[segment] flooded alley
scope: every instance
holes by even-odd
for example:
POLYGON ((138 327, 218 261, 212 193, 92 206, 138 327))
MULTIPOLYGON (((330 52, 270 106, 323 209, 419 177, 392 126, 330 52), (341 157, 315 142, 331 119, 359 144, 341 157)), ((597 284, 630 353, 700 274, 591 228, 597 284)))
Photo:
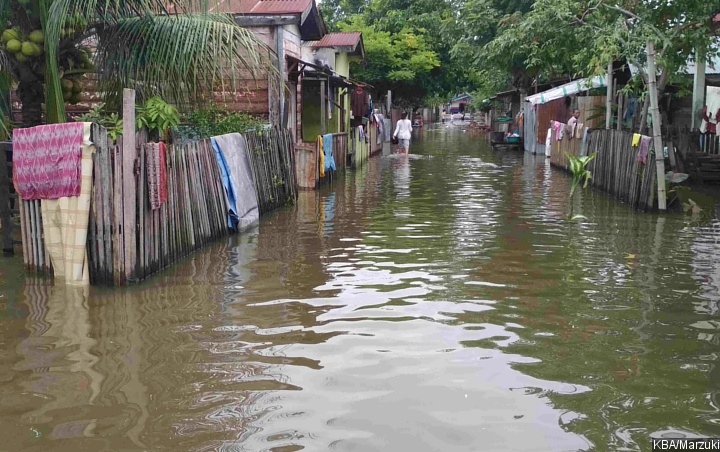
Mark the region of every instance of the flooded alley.
POLYGON ((580 222, 567 221, 570 177, 550 167, 544 156, 492 151, 482 139, 453 126, 429 125, 413 139, 410 157, 378 156, 331 187, 301 194, 296 206, 268 215, 257 229, 207 247, 138 286, 122 289, 52 287, 51 282, 25 276, 21 255, 0 262, 0 434, 5 438, 0 450, 59 451, 93 450, 202 451, 502 451, 647 450, 650 436, 670 433, 720 437, 720 320, 720 224, 711 208, 700 214, 639 214, 601 193, 585 190, 575 200, 575 212, 588 218, 580 222))

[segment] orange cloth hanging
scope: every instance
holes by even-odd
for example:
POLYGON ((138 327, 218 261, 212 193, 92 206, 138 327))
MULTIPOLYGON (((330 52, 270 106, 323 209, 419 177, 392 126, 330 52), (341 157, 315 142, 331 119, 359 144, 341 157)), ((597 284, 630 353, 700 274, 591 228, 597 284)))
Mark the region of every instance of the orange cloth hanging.
POLYGON ((317 139, 317 148, 319 155, 319 177, 324 179, 325 175, 324 154, 324 149, 323 140, 322 136, 318 136, 317 139))

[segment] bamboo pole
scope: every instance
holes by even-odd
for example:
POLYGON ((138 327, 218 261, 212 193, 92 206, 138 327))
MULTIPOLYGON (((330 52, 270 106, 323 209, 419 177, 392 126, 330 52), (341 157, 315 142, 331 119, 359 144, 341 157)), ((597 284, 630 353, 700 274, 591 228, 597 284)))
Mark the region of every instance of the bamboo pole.
POLYGON ((606 114, 606 129, 610 129, 612 122, 612 111, 613 89, 613 63, 612 61, 608 64, 607 77, 606 114))
POLYGON ((653 137, 656 159, 656 170, 658 193, 658 207, 660 211, 666 211, 665 167, 662 138, 661 125, 656 78, 655 51, 652 41, 647 41, 647 54, 650 106, 650 110, 652 117, 653 133, 653 137))

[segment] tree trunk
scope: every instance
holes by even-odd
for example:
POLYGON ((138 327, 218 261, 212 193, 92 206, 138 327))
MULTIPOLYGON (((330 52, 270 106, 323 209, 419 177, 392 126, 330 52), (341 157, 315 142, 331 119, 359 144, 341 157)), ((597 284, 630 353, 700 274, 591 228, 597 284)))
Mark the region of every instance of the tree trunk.
POLYGON ((18 94, 22 105, 21 109, 24 127, 30 127, 42 124, 42 104, 44 100, 44 86, 42 82, 35 77, 22 77, 18 87, 18 94))

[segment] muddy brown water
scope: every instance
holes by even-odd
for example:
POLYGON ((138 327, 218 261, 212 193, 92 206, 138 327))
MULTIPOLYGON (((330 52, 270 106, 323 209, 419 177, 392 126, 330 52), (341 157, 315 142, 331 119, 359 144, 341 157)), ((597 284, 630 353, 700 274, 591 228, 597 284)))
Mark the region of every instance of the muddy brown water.
POLYGON ((0 262, 0 450, 63 451, 138 450, 309 451, 493 451, 648 450, 650 435, 677 434, 720 437, 720 355, 720 226, 711 204, 699 216, 639 214, 597 192, 585 191, 576 200, 575 212, 588 217, 581 223, 567 221, 569 178, 547 166, 544 159, 512 152, 496 153, 460 128, 431 126, 414 139, 411 158, 377 157, 334 187, 301 195, 297 206, 270 215, 257 230, 204 249, 140 286, 124 289, 67 289, 25 276, 18 257, 0 262))

